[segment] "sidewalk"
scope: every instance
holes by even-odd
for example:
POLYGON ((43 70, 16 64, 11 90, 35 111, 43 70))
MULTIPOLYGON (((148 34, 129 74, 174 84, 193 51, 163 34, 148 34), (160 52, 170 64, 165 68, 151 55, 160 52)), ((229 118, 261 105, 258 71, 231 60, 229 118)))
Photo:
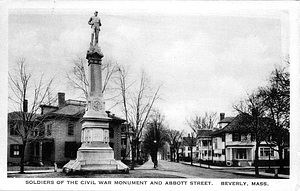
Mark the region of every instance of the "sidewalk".
MULTIPOLYGON (((254 169, 256 168, 252 166, 238 167, 230 167, 218 166, 203 164, 200 165, 199 163, 193 163, 193 166, 190 162, 186 162, 180 161, 180 163, 197 167, 211 169, 222 170, 234 173, 234 174, 238 174, 251 176, 255 176, 255 172, 253 171, 249 171, 254 169)), ((259 172, 259 175, 264 177, 273 178, 279 178, 288 179, 291 177, 288 175, 282 174, 278 174, 278 177, 275 177, 275 174, 273 173, 259 172)), ((273 167, 271 168, 275 168, 277 167, 273 167)))
MULTIPOLYGON (((54 168, 52 169, 46 169, 36 170, 38 169, 34 170, 27 170, 23 171, 27 174, 31 174, 30 173, 34 174, 39 173, 51 173, 55 172, 54 169, 54 168)), ((7 171, 7 174, 17 174, 21 171, 7 171)), ((62 169, 57 169, 56 173, 57 172, 62 172, 62 169)))

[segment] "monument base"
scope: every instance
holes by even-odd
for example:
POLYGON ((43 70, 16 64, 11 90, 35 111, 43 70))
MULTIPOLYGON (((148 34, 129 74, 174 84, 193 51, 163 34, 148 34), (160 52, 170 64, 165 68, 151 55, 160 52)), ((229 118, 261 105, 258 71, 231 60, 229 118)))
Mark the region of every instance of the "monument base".
POLYGON ((66 173, 87 172, 112 173, 128 173, 130 168, 119 160, 116 160, 113 158, 114 156, 113 150, 108 146, 109 147, 95 147, 91 148, 87 147, 81 147, 77 152, 77 159, 75 160, 70 160, 65 166, 64 164, 63 171, 66 173))

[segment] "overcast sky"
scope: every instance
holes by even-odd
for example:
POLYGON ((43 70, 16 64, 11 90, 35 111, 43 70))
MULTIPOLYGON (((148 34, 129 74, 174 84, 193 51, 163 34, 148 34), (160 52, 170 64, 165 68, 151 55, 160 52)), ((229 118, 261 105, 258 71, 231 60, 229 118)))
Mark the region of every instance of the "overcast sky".
MULTIPOLYGON (((102 24, 99 44, 105 57, 123 65, 130 65, 133 73, 146 70, 154 86, 163 83, 161 91, 161 99, 155 105, 165 116, 171 128, 190 130, 186 123, 186 118, 197 113, 202 116, 206 112, 225 112, 227 117, 235 115, 232 105, 260 86, 265 85, 270 72, 277 66, 283 65, 288 51, 287 35, 289 34, 285 15, 280 10, 260 9, 243 10, 218 7, 218 11, 202 5, 197 9, 193 6, 164 4, 160 7, 154 6, 130 6, 130 3, 123 7, 117 4, 109 5, 100 3, 92 7, 84 4, 83 9, 62 9, 50 7, 43 9, 10 9, 8 20, 9 34, 8 38, 9 46, 9 66, 13 65, 19 57, 25 57, 31 68, 51 78, 54 74, 59 84, 55 91, 66 92, 66 99, 77 99, 79 95, 67 89, 65 81, 65 72, 70 70, 72 66, 72 60, 78 56, 84 57, 89 46, 90 36, 90 26, 86 23, 93 14, 94 10, 98 10, 102 24)), ((119 114, 119 108, 113 108, 112 112, 119 114)))

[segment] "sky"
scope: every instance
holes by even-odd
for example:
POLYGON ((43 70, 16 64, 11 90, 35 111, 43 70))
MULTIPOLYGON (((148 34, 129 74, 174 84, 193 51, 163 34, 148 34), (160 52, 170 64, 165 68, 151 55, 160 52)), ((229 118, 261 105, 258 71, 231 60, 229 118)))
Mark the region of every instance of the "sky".
MULTIPOLYGON (((69 89, 66 82, 66 72, 70 71, 73 65, 72 61, 78 57, 84 58, 90 42, 90 26, 86 23, 96 9, 102 22, 99 44, 103 53, 106 58, 125 66, 130 66, 132 74, 138 74, 145 69, 154 87, 163 84, 160 93, 162 98, 156 102, 154 107, 162 112, 170 127, 187 132, 191 131, 186 122, 187 118, 196 114, 202 116, 206 112, 224 113, 228 116, 234 116, 233 104, 242 99, 259 87, 267 84, 267 80, 272 70, 278 66, 283 66, 288 54, 288 24, 285 13, 277 9, 248 9, 243 6, 243 10, 218 7, 215 11, 201 3, 198 8, 193 5, 156 4, 151 6, 146 5, 134 6, 134 2, 122 6, 103 2, 90 5, 84 4, 81 9, 77 7, 68 9, 53 5, 43 9, 31 8, 17 8, 9 10, 8 23, 8 48, 9 70, 20 57, 24 57, 35 74, 44 73, 45 78, 55 77, 57 84, 55 88, 56 92, 66 92, 66 99, 78 99, 79 94, 69 89)), ((121 115, 119 107, 111 108, 111 112, 121 115)), ((111 106, 106 105, 106 109, 111 106)))

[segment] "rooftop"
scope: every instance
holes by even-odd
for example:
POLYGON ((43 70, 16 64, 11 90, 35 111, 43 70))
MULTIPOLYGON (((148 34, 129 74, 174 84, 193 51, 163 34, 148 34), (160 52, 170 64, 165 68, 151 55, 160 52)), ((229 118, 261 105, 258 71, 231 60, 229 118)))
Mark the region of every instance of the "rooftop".
POLYGON ((213 132, 213 130, 211 129, 205 129, 201 130, 198 130, 198 136, 197 134, 198 139, 200 137, 210 137, 213 132))
POLYGON ((219 121, 218 123, 229 123, 236 117, 225 117, 225 118, 219 121))

